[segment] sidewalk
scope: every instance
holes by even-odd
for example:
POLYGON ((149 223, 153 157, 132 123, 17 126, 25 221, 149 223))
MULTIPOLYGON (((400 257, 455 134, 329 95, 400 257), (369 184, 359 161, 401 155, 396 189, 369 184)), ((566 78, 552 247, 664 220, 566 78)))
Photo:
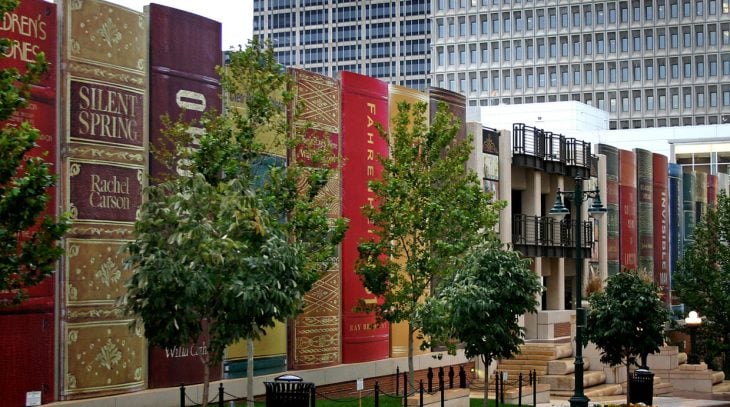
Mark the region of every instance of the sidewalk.
MULTIPOLYGON (((730 401, 724 400, 715 400, 693 399, 678 397, 653 397, 653 406, 662 407, 723 407, 727 406, 730 407, 730 401)), ((551 403, 543 403, 537 404, 537 407, 568 407, 570 404, 568 400, 551 400, 551 403)), ((591 400, 589 403, 589 407, 599 403, 602 405, 613 404, 625 404, 625 396, 622 398, 611 398, 610 401, 604 400, 597 401, 591 400)))

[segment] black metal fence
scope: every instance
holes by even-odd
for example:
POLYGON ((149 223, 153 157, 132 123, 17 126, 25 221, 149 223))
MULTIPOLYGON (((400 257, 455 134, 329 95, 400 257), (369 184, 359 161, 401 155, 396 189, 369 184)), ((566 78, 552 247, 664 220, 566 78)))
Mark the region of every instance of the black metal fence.
MULTIPOLYGON (((470 387, 473 390, 485 390, 479 384, 468 380, 464 366, 460 366, 457 373, 452 365, 446 371, 442 366, 435 370, 429 366, 426 376, 426 381, 420 379, 415 389, 408 389, 408 372, 400 372, 398 368, 394 374, 395 388, 395 393, 389 393, 383 390, 378 381, 375 381, 373 389, 367 393, 372 392, 375 407, 379 407, 381 398, 384 397, 401 399, 403 407, 408 406, 408 398, 418 394, 419 406, 423 407, 425 395, 440 395, 440 406, 444 407, 446 399, 445 394, 447 389, 470 387)), ((280 394, 271 396, 267 387, 266 403, 267 407, 285 406, 289 407, 308 406, 313 407, 316 398, 320 398, 345 403, 355 403, 359 398, 332 398, 328 395, 317 391, 313 383, 300 382, 294 383, 284 381, 289 387, 270 389, 280 394), (290 386, 301 385, 297 386, 297 392, 290 386)), ((505 403, 505 393, 513 388, 518 390, 518 405, 521 406, 524 393, 529 386, 532 393, 532 405, 536 406, 537 375, 533 369, 526 377, 521 373, 511 380, 507 380, 502 372, 495 372, 495 407, 505 403)), ((208 403, 214 406, 223 407, 227 395, 229 400, 241 401, 245 399, 226 392, 222 383, 218 386, 218 391, 208 403)), ((192 399, 187 395, 185 386, 181 383, 180 390, 180 407, 195 405, 200 405, 200 402, 192 399)))

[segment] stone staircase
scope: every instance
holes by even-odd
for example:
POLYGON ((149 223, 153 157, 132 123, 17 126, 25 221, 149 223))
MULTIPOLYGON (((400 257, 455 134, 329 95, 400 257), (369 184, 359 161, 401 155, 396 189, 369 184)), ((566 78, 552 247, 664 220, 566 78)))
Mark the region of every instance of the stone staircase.
POLYGON ((705 363, 693 364, 687 364, 687 353, 679 352, 676 346, 664 346, 657 355, 651 355, 648 362, 656 376, 660 376, 665 381, 671 382, 674 388, 674 395, 693 398, 725 400, 730 400, 730 380, 725 380, 724 372, 710 370, 705 363))
MULTIPOLYGON (((517 377, 521 372, 525 378, 532 369, 538 374, 538 384, 549 385, 550 396, 555 399, 568 398, 572 396, 575 390, 574 359, 571 343, 528 343, 522 346, 520 354, 511 359, 499 360, 495 369, 500 372, 507 372, 509 377, 517 377)), ((584 369, 583 382, 585 395, 592 400, 597 400, 609 398, 626 394, 626 382, 620 383, 607 383, 607 373, 601 366, 591 371, 590 360, 584 356, 584 369)), ((655 375, 654 382, 654 396, 671 396, 673 390, 672 383, 662 379, 659 375, 655 375)))

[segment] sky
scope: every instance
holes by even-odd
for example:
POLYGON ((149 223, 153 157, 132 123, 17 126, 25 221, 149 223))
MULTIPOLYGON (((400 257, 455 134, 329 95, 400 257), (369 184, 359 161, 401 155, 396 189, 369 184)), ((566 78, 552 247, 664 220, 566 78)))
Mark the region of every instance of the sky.
POLYGON ((253 0, 109 0, 109 1, 137 11, 143 11, 144 6, 150 3, 155 3, 168 6, 187 11, 207 17, 222 23, 222 49, 227 50, 232 47, 236 48, 240 45, 245 46, 252 35, 253 0))

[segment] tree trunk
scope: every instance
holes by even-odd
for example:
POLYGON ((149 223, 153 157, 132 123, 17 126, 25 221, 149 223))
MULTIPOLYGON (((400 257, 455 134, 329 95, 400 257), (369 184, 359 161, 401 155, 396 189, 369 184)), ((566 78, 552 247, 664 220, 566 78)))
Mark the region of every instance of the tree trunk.
MULTIPOLYGON (((415 389, 414 366, 413 358, 414 356, 414 352, 413 335, 415 331, 411 322, 409 320, 408 325, 408 336, 409 334, 408 343, 408 353, 407 357, 408 361, 408 384, 411 389, 415 389)), ((408 392, 407 388, 404 387, 404 392, 408 392)), ((405 382, 403 386, 405 387, 405 382)))
POLYGON ((488 407, 488 388, 489 368, 491 360, 487 360, 485 355, 482 355, 481 358, 483 363, 485 367, 484 393, 483 396, 483 407, 488 407))
POLYGON ((204 375, 203 388, 202 401, 201 403, 202 407, 207 407, 208 403, 209 391, 210 371, 210 367, 207 359, 204 362, 204 375))
POLYGON ((254 407, 254 396, 253 392, 254 378, 254 344, 252 339, 247 339, 247 403, 247 407, 254 407))
POLYGON ((630 402, 629 403, 630 397, 630 381, 631 383, 630 376, 630 363, 627 362, 626 366, 627 380, 627 388, 626 392, 627 396, 626 401, 626 405, 628 406, 630 402))
MULTIPOLYGON (((203 391, 201 405, 203 407, 207 407, 208 403, 209 392, 210 372, 210 352, 199 352, 201 360, 203 364, 203 391)), ((210 338, 209 333, 209 326, 211 322, 207 320, 203 320, 203 338, 210 338)), ((197 347, 197 341, 195 345, 197 347)))

